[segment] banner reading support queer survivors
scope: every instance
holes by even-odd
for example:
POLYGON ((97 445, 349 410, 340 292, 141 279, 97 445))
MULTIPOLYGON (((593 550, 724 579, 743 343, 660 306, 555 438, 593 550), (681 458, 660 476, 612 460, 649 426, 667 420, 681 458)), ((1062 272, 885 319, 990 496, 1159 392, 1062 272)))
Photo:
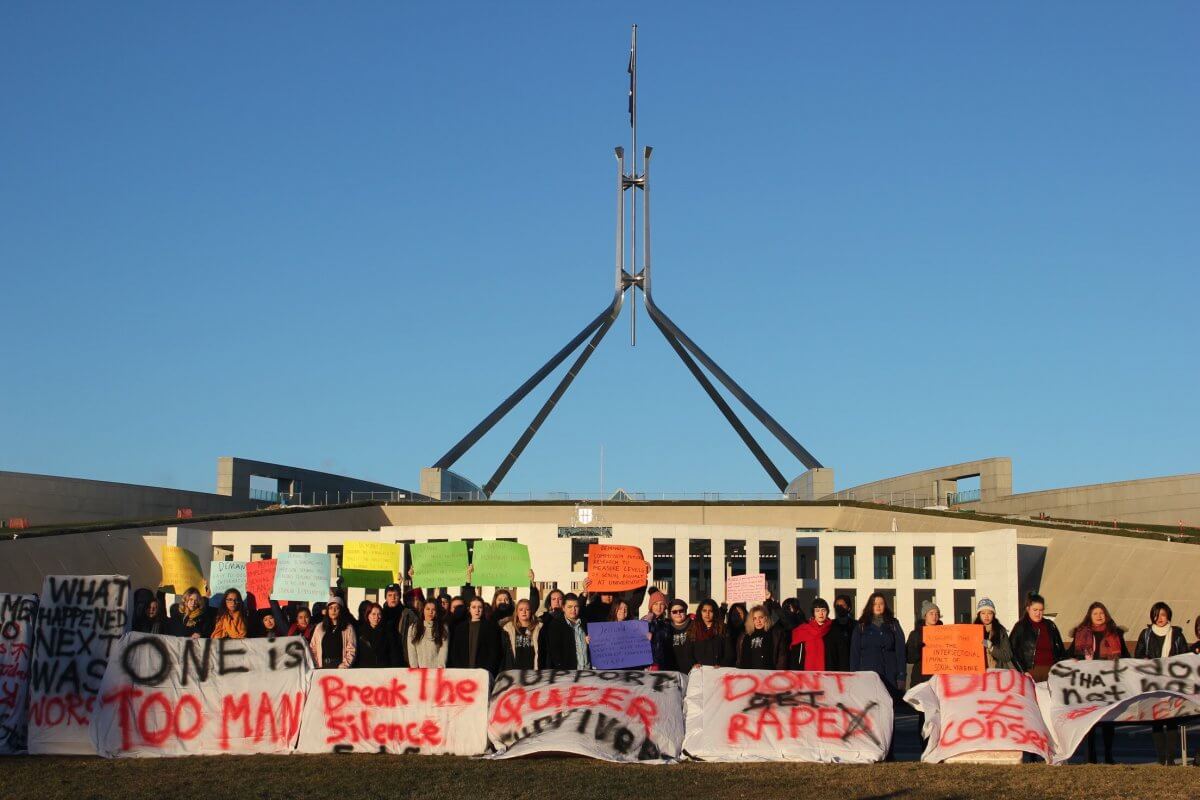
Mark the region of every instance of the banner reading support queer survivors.
POLYGON ((686 705, 687 733, 683 748, 688 755, 701 760, 722 761, 749 761, 772 760, 855 763, 879 762, 886 756, 892 736, 893 714, 892 700, 880 678, 873 672, 850 673, 748 670, 708 667, 697 667, 689 674, 686 705))
POLYGON ((28 748, 31 754, 95 754, 88 730, 107 663, 114 645, 129 628, 131 595, 129 577, 120 575, 86 576, 51 576, 44 578, 35 628, 30 680, 30 698, 28 748))
POLYGON ((679 759, 685 730, 683 714, 683 675, 665 671, 522 670, 504 672, 497 676, 492 689, 488 720, 488 736, 496 750, 491 758, 507 758, 543 753, 570 753, 608 761, 652 763, 667 763, 679 759))
POLYGON ((107 757, 134 757, 220 754, 287 753, 295 746, 313 661, 303 637, 267 639, 195 639, 132 633, 120 639, 109 661, 89 733, 96 751, 107 757))
POLYGON ((1092 727, 1099 722, 1160 722, 1185 716, 1200 715, 1200 654, 1186 654, 1163 659, 1075 660, 1060 662, 1052 667, 1047 682, 1039 686, 1039 704, 1054 741, 1056 763, 1068 760, 1092 727))
POLYGON ((297 750, 306 753, 351 752, 409 754, 448 754, 470 756, 484 754, 487 744, 488 672, 478 669, 332 669, 313 672, 297 750))
POLYGON ((26 751, 29 677, 34 623, 38 603, 36 595, 16 594, 0 594, 0 755, 17 754, 26 751))
POLYGON ((904 700, 925 715, 924 735, 929 739, 921 761, 936 763, 974 753, 1005 751, 1031 753, 1049 762, 1052 758, 1050 735, 1039 709, 1032 679, 1020 671, 991 669, 982 674, 940 674, 910 689, 905 695, 904 700))

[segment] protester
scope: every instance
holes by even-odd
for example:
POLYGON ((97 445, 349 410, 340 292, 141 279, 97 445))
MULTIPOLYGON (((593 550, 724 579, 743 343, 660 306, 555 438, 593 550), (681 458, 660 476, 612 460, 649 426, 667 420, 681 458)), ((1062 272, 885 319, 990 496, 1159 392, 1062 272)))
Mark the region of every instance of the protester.
POLYGON ((698 607, 696 616, 687 632, 690 654, 694 666, 704 666, 725 667, 732 666, 734 662, 734 653, 723 622, 720 617, 718 605, 713 599, 705 599, 698 607))
POLYGON ((310 641, 313 630, 311 623, 311 612, 305 608, 299 608, 295 613, 295 619, 289 627, 288 632, 288 636, 303 636, 306 641, 310 641))
POLYGON ((132 629, 137 632, 153 634, 162 634, 166 632, 167 620, 163 611, 163 603, 151 593, 144 603, 138 606, 132 629))
MULTIPOLYGON (((911 668, 911 673, 908 683, 909 687, 926 682, 931 676, 923 672, 924 629, 927 627, 943 625, 939 606, 927 600, 922 605, 920 622, 909 635, 906 644, 906 659, 911 668)), ((923 714, 919 718, 923 724, 923 714)))
POLYGON ((841 642, 841 636, 832 635, 836 627, 829 614, 828 602, 818 596, 811 605, 812 618, 791 630, 788 664, 788 668, 809 671, 843 671, 848 669, 848 651, 836 646, 841 642))
POLYGON ((883 594, 873 593, 868 599, 860 617, 853 629, 850 649, 849 666, 851 671, 872 671, 879 675, 888 691, 896 698, 902 693, 905 686, 905 638, 902 630, 883 594))
POLYGON ((973 623, 983 627, 984 637, 984 651, 985 669, 1015 669, 1013 654, 1008 631, 996 618, 995 605, 989 598, 981 598, 977 604, 977 613, 973 623))
POLYGON ((736 667, 744 669, 769 670, 783 670, 787 668, 787 660, 788 650, 782 626, 773 624, 764 606, 758 605, 751 609, 745 625, 745 634, 740 639, 736 659, 736 667))
POLYGON ((653 588, 648 595, 647 601, 648 611, 640 619, 649 623, 662 618, 665 614, 668 602, 666 595, 656 588, 653 588))
POLYGON ((579 598, 573 594, 566 594, 564 598, 562 609, 563 615, 561 619, 554 618, 547 624, 545 638, 542 651, 542 668, 575 670, 590 668, 586 623, 581 617, 579 598))
POLYGON ((277 619, 270 609, 266 609, 258 612, 253 618, 255 622, 251 636, 253 638, 263 638, 274 639, 279 633, 279 627, 277 619))
POLYGON ((555 618, 562 619, 562 608, 565 595, 563 591, 555 588, 548 593, 545 603, 545 609, 539 618, 543 626, 547 625, 555 618))
POLYGON ((804 624, 807 620, 800 602, 797 598, 791 597, 786 599, 780 604, 776 604, 774 600, 769 598, 765 604, 770 614, 773 608, 777 610, 773 616, 777 616, 778 624, 781 625, 789 640, 790 634, 798 626, 804 624))
POLYGON ((1053 621, 1044 617, 1045 601, 1040 594, 1032 593, 1028 595, 1025 615, 1013 627, 1009 635, 1015 668, 1031 675, 1035 682, 1045 681, 1048 677, 1050 669, 1054 664, 1066 658, 1066 652, 1059 630, 1053 621))
POLYGON ((443 592, 438 595, 437 599, 443 615, 448 614, 451 608, 451 604, 453 599, 452 596, 445 592, 443 592))
POLYGON ((695 664, 692 645, 689 633, 694 621, 688 614, 687 603, 679 599, 673 599, 669 606, 669 619, 672 657, 676 670, 687 675, 695 664))
POLYGON ((827 662, 830 658, 840 658, 839 664, 846 670, 850 670, 850 647, 854 628, 857 621, 853 609, 853 601, 849 595, 843 594, 835 596, 832 621, 834 626, 826 643, 827 662))
POLYGON ((727 608, 723 605, 719 617, 723 619, 731 658, 736 662, 741 640, 745 635, 750 621, 745 603, 740 602, 732 605, 727 608))
POLYGON ((616 600, 611 604, 609 616, 607 621, 612 622, 621 622, 628 621, 630 612, 628 603, 623 600, 616 600))
POLYGON ((653 662, 650 669, 677 671, 672 644, 672 628, 669 615, 667 611, 668 601, 664 593, 657 592, 650 597, 649 611, 642 619, 647 622, 653 662))
POLYGON ((213 626, 211 638, 218 639, 224 638, 235 639, 243 639, 247 637, 247 625, 242 596, 239 590, 232 588, 224 592, 222 605, 218 610, 213 626))
MULTIPOLYGON (((1168 603, 1160 601, 1154 604, 1150 611, 1150 622, 1139 636, 1134 652, 1135 658, 1166 658, 1190 652, 1181 627, 1171 625, 1173 613, 1168 603)), ((1179 737, 1179 725, 1175 723, 1152 723, 1151 730, 1158 763, 1162 765, 1173 765, 1179 737)))
POLYGON ((336 595, 332 595, 327 602, 325 609, 325 618, 315 624, 311 639, 311 648, 317 669, 345 669, 350 667, 354 661, 356 650, 356 636, 354 627, 350 624, 343 599, 336 595))
POLYGON ((611 608, 615 595, 611 593, 588 593, 586 606, 581 610, 581 616, 586 624, 607 621, 611 612, 611 608))
POLYGON ((515 612, 501 627, 503 651, 503 669, 539 669, 540 630, 542 626, 533 613, 535 605, 531 600, 523 599, 517 602, 515 612))
POLYGON ((175 613, 168 619, 166 628, 168 635, 189 638, 208 638, 212 631, 212 616, 204 598, 196 588, 189 588, 184 594, 176 609, 175 613))
POLYGON ((441 668, 446 666, 449 634, 446 625, 440 620, 441 610, 438 600, 431 599, 424 602, 421 609, 421 620, 418 624, 410 626, 406 643, 407 661, 411 668, 441 668))
POLYGON ((384 623, 382 606, 370 601, 363 611, 356 629, 356 651, 353 666, 357 668, 390 668, 399 666, 399 633, 384 623))
MULTIPOLYGON (((1104 604, 1097 601, 1091 604, 1083 619, 1071 632, 1073 657, 1082 660, 1113 660, 1130 657, 1124 638, 1124 630, 1116 625, 1104 604)), ((1104 763, 1114 764, 1113 747, 1116 726, 1110 722, 1100 722, 1099 727, 1102 735, 1104 752, 1104 763)), ((1097 763, 1095 740, 1096 728, 1089 730, 1087 739, 1089 763, 1097 763)))
POLYGON ((503 656, 500 644, 500 634, 499 627, 485 616, 485 603, 481 597, 475 596, 468 605, 468 619, 461 621, 451 628, 447 664, 450 668, 480 668, 485 669, 494 676, 499 670, 503 656))

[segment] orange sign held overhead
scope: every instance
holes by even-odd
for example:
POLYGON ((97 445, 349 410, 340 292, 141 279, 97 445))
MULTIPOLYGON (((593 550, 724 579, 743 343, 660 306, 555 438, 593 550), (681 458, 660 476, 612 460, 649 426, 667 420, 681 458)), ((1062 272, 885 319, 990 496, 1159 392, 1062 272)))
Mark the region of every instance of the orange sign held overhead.
POLYGON ((647 566, 640 548, 634 546, 618 545, 590 544, 588 551, 588 562, 589 592, 620 592, 639 588, 647 585, 647 566))
POLYGON ((922 653, 922 671, 925 675, 982 673, 986 670, 983 649, 983 626, 975 624, 946 625, 926 626, 922 628, 922 639, 924 646, 922 653))

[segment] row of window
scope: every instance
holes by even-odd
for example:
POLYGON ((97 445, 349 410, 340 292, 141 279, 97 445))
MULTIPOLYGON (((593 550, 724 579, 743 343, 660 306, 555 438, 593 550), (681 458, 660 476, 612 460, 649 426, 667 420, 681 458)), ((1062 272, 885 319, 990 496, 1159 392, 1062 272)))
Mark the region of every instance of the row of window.
MULTIPOLYGON (((895 580, 896 547, 873 547, 873 577, 878 580, 895 580)), ((933 580, 935 576, 935 551, 933 547, 914 547, 913 552, 913 578, 917 580, 933 580)), ((856 547, 834 547, 834 578, 851 580, 856 578, 856 547)), ((953 577, 957 580, 971 580, 974 574, 974 547, 954 547, 952 554, 953 577)))

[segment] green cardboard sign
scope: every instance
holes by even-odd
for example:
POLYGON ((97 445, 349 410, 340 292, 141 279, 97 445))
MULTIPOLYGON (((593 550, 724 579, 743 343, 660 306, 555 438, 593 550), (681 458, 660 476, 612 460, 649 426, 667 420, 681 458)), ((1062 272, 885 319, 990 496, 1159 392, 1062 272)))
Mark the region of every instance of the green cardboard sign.
POLYGON ((466 571, 468 564, 467 546, 465 540, 452 542, 416 543, 409 545, 413 571, 412 582, 413 587, 430 588, 460 586, 466 583, 466 571))
POLYGON ((484 540, 475 542, 472 560, 474 566, 472 584, 476 586, 519 587, 529 584, 530 559, 528 546, 517 542, 484 540))

